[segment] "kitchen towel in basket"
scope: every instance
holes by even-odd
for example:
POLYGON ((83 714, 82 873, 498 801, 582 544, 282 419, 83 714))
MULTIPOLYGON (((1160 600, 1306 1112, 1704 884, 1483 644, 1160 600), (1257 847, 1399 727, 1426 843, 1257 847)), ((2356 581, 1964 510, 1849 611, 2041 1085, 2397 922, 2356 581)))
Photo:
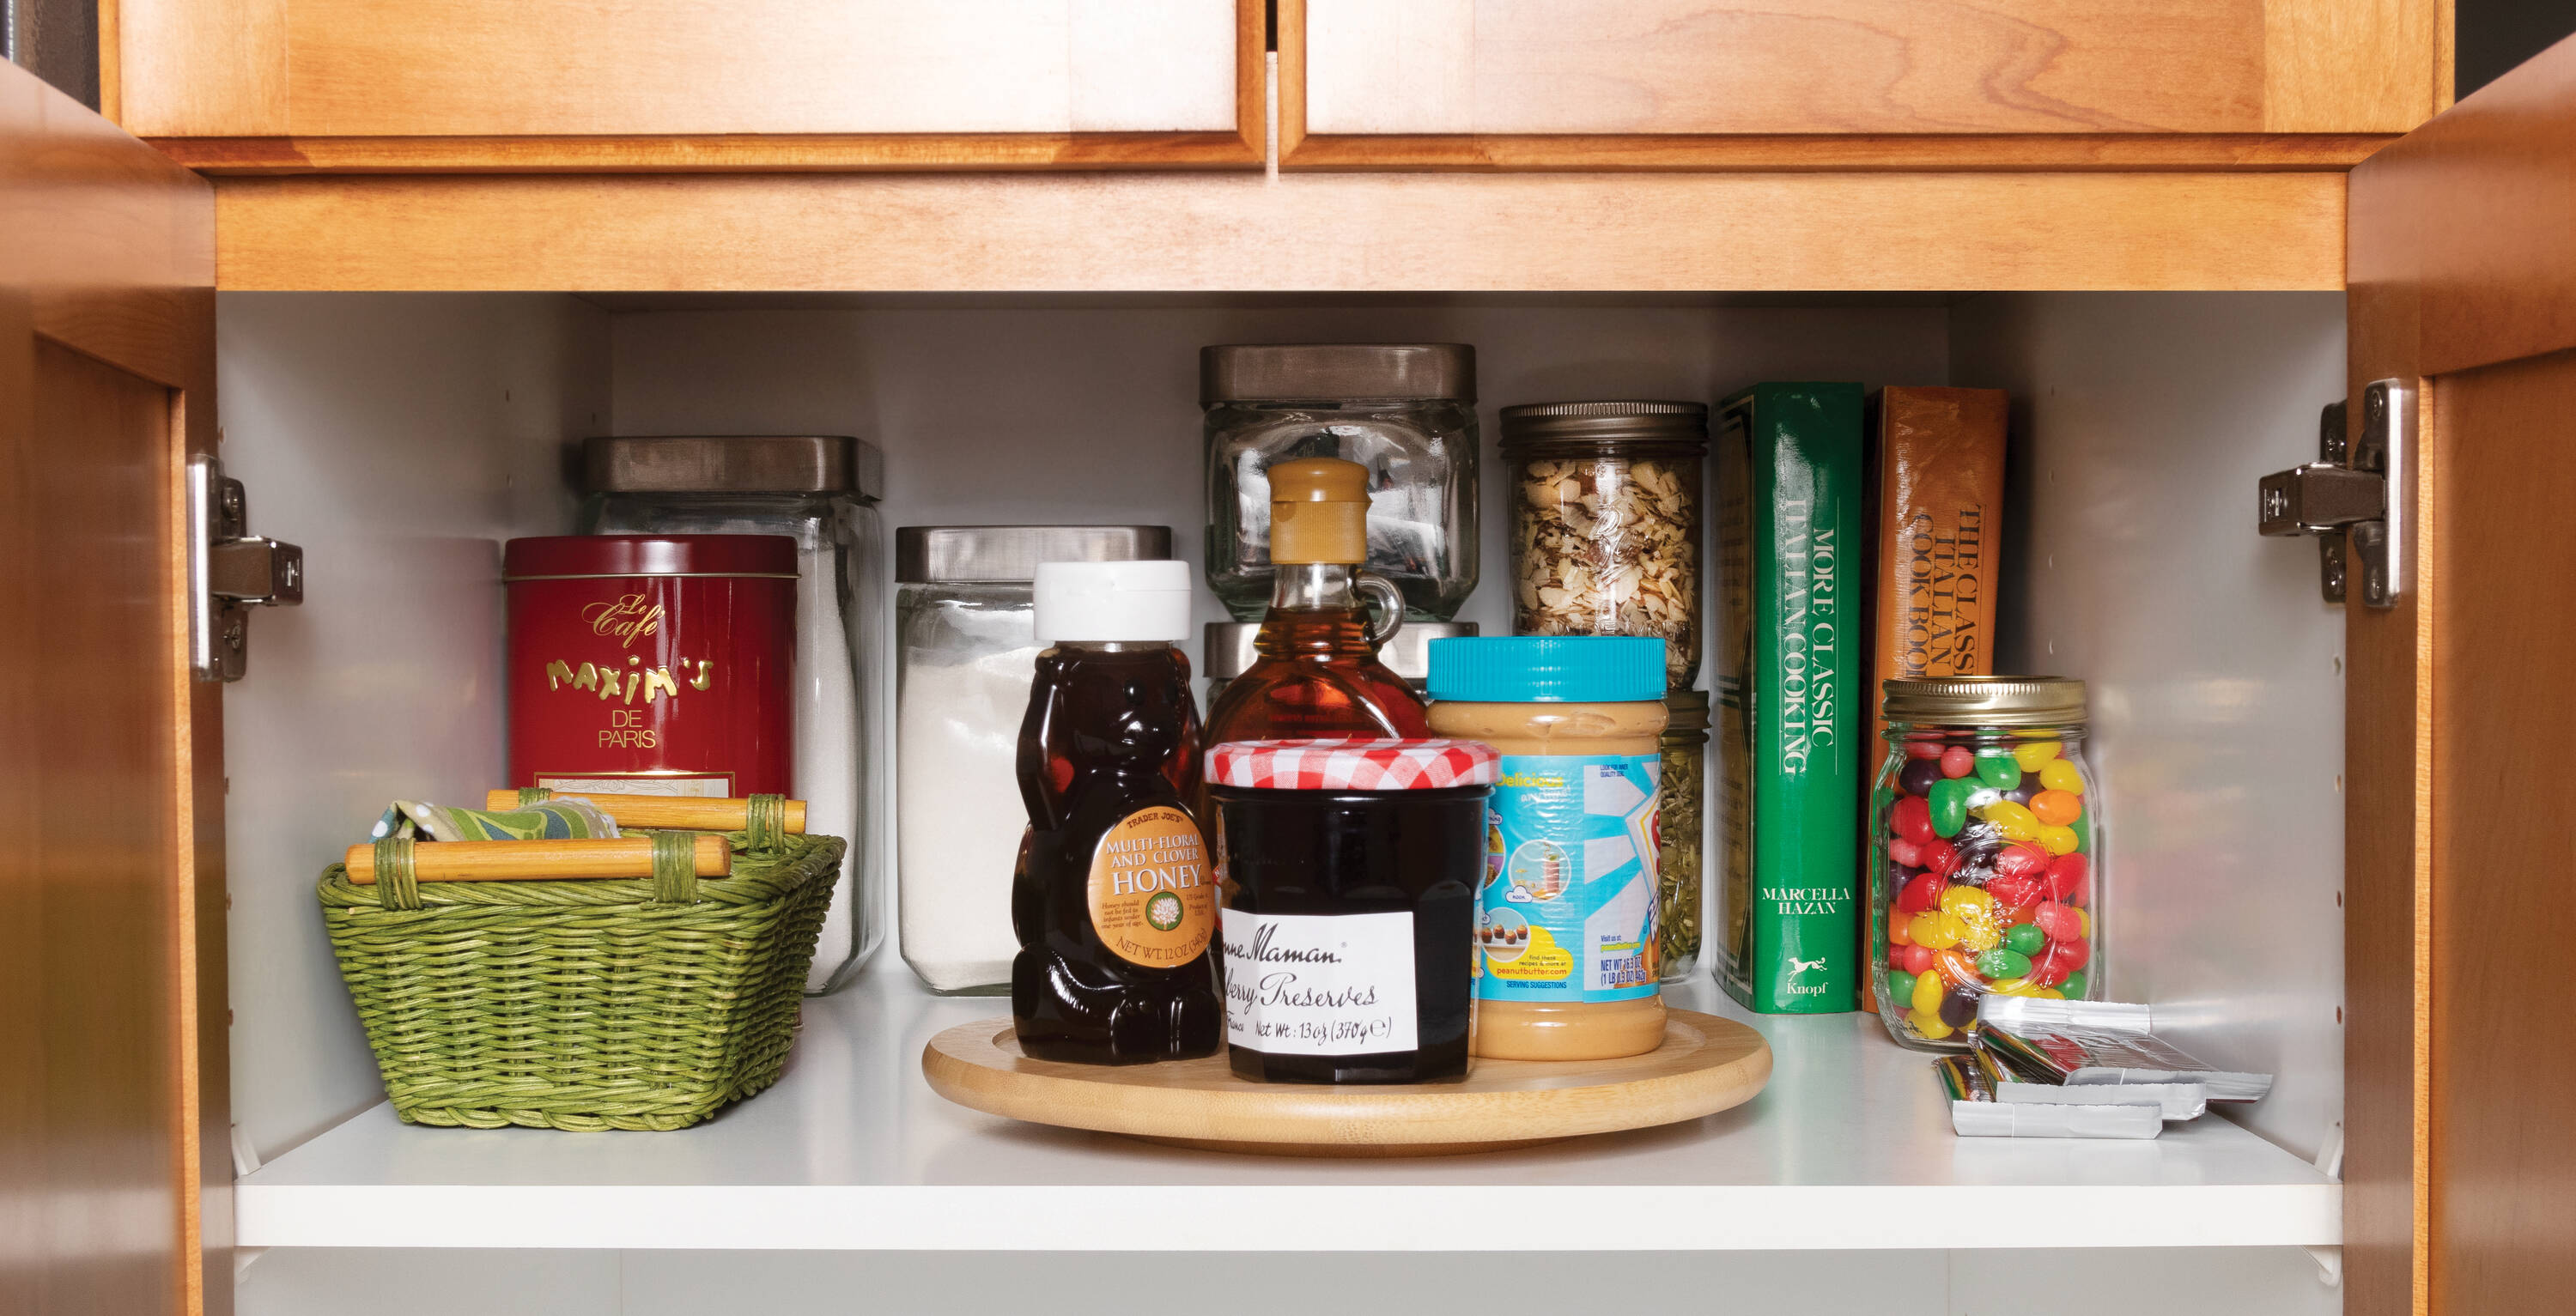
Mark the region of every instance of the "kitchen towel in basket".
POLYGON ((407 837, 436 841, 604 839, 620 836, 615 820, 581 797, 566 797, 531 803, 506 811, 467 809, 409 800, 395 801, 373 827, 370 838, 407 837))

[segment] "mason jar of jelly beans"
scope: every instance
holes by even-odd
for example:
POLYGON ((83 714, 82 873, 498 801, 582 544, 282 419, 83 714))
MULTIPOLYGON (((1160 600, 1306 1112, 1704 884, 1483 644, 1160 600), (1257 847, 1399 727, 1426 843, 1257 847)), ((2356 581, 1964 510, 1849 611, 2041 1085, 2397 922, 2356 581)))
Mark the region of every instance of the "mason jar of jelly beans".
POLYGON ((2094 915, 2102 884, 2100 795, 2084 752, 2086 720, 2084 682, 2056 677, 1953 677, 1885 681, 1886 753, 1872 796, 1871 843, 1873 956, 1883 1020, 1898 1043, 1923 1050, 1962 1050, 1986 993, 2084 1000, 2101 977, 2101 931, 2094 915))

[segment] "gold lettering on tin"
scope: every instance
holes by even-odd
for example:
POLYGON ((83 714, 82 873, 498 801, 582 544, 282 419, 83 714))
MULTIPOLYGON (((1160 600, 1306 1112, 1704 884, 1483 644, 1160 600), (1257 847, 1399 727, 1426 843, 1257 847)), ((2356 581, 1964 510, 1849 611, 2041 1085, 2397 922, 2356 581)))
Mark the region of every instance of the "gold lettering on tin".
POLYGON ((648 705, 665 692, 676 698, 680 688, 666 669, 656 668, 644 674, 644 697, 648 705))
POLYGON ((625 595, 613 601, 596 602, 585 606, 580 613, 590 624, 594 634, 619 638, 623 647, 630 647, 638 639, 656 633, 664 611, 660 605, 648 603, 644 594, 639 592, 625 595))
MULTIPOLYGON (((696 674, 688 680, 690 687, 700 691, 709 690, 711 683, 711 660, 698 660, 696 674)), ((687 665, 686 660, 682 660, 683 670, 687 665)))

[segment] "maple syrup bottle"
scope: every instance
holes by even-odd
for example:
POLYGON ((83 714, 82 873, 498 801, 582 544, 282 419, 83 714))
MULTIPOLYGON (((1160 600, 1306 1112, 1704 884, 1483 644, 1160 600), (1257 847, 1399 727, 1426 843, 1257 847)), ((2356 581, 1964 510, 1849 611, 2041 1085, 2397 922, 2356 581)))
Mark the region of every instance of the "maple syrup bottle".
POLYGON ((1209 713, 1208 742, 1335 737, 1418 738, 1430 736, 1424 703, 1406 683, 1377 659, 1377 649, 1402 622, 1403 600, 1393 583, 1359 570, 1367 555, 1367 471, 1359 464, 1329 457, 1280 462, 1268 468, 1272 512, 1270 554, 1274 572, 1273 598, 1255 641, 1256 661, 1227 685, 1209 713), (1371 635, 1362 592, 1375 597, 1386 620, 1385 631, 1371 635))
POLYGON ((1029 825, 1014 883, 1013 922, 1022 946, 1012 965, 1012 1001, 1019 1044, 1034 1059, 1123 1065, 1211 1055, 1223 1039, 1224 1017, 1210 944, 1218 923, 1218 893, 1197 811, 1202 797, 1201 737, 1187 659, 1173 643, 1189 631, 1191 568, 1178 561, 1040 563, 1034 582, 1035 636, 1052 647, 1041 652, 1018 744, 1017 772, 1029 825))

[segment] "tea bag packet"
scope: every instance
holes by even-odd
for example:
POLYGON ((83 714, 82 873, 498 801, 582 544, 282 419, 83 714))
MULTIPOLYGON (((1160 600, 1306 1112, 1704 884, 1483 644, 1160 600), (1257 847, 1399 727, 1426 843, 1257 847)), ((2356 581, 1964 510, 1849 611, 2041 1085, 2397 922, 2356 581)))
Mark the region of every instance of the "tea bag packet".
POLYGON ((2154 1102, 2060 1103, 2005 1097, 2010 1090, 2036 1088, 2041 1092, 2065 1091, 2013 1081, 1982 1050, 1946 1056, 1934 1062, 1936 1075, 1950 1101, 1952 1127, 1960 1137, 2151 1139, 2159 1135, 2165 1118, 2162 1109, 2154 1102))
POLYGON ((564 796, 506 811, 476 810, 406 800, 393 802, 371 830, 371 839, 402 837, 431 841, 606 839, 620 835, 616 822, 587 799, 564 796))
POLYGON ((1980 1003, 1978 1044, 2014 1075, 2031 1083, 2072 1088, 2120 1086, 2200 1086, 2207 1101, 2253 1102, 2269 1092, 2271 1074, 2219 1070, 2188 1054, 2153 1032, 2152 1011, 2144 1005, 1988 995, 1980 1003))

